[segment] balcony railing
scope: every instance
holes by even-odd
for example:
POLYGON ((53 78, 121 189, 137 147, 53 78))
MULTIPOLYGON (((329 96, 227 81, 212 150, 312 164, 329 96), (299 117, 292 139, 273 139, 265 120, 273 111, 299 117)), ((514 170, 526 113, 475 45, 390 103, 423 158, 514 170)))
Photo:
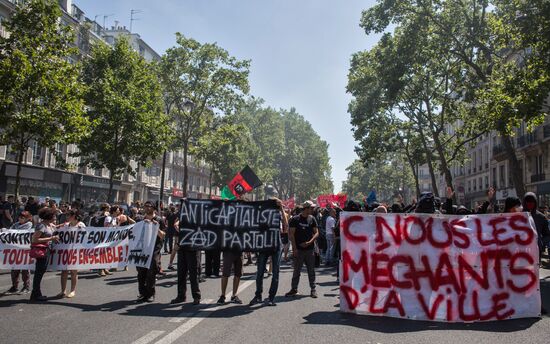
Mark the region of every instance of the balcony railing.
POLYGON ((531 175, 531 182, 533 183, 538 182, 545 181, 545 174, 543 173, 541 174, 537 174, 531 175))

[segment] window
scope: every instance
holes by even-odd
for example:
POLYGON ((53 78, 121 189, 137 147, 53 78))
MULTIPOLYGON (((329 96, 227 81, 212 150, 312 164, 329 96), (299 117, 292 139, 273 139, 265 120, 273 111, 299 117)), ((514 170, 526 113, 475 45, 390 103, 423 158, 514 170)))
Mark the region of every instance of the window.
POLYGON ((477 190, 476 183, 476 179, 474 179, 473 182, 473 191, 476 191, 477 190))
POLYGON ((42 154, 42 147, 35 141, 34 141, 32 146, 33 156, 33 164, 36 165, 40 165, 42 154))
POLYGON ((505 180, 506 182, 505 173, 505 166, 503 165, 502 164, 499 168, 499 186, 500 188, 504 188, 506 187, 505 180))
POLYGON ((468 181, 468 192, 472 191, 471 190, 471 181, 468 181))
POLYGON ((489 177, 487 176, 483 177, 485 178, 485 182, 484 186, 485 184, 485 189, 488 190, 489 188, 489 177))
POLYGON ((492 182, 493 186, 495 186, 496 188, 497 178, 497 170, 498 169, 494 168, 492 170, 492 182))
POLYGON ((534 168, 535 174, 539 175, 543 174, 543 156, 541 155, 537 155, 539 156, 535 157, 535 170, 534 168))
POLYGON ((478 181, 479 185, 479 190, 481 191, 483 189, 482 178, 483 177, 479 177, 478 181))

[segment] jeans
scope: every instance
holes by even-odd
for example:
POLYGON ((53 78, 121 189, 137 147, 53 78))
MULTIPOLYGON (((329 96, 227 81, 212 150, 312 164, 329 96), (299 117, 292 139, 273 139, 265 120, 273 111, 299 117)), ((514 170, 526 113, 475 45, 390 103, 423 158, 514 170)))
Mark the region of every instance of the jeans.
POLYGON ((198 272, 197 263, 197 252, 193 251, 185 250, 180 247, 177 254, 177 269, 178 267, 177 280, 178 285, 177 292, 177 297, 182 299, 186 297, 187 283, 187 279, 188 273, 190 282, 192 295, 193 299, 201 300, 201 296, 199 288, 198 272))
POLYGON ((315 257, 314 250, 299 250, 299 248, 295 254, 294 261, 294 270, 291 284, 293 290, 297 290, 301 273, 301 269, 304 263, 306 264, 308 274, 309 282, 311 290, 316 290, 315 281, 315 257))
POLYGON ((165 237, 164 242, 164 251, 167 252, 171 253, 174 247, 174 233, 173 233, 170 231, 169 230, 165 237))
POLYGON ((277 292, 279 283, 279 276, 281 255, 282 251, 279 249, 274 252, 263 252, 259 253, 257 262, 258 268, 256 276, 256 291, 255 293, 256 297, 261 297, 263 290, 263 279, 264 273, 268 259, 271 257, 272 261, 272 278, 270 287, 269 292, 269 299, 273 300, 277 292))
POLYGON ((41 287, 41 282, 44 275, 47 270, 48 263, 49 257, 49 253, 48 253, 45 258, 40 259, 36 259, 36 263, 34 275, 33 280, 33 287, 31 295, 31 297, 37 297, 42 296, 41 290, 40 285, 41 287))
POLYGON ((326 236, 327 245, 327 249, 325 255, 325 262, 326 264, 330 264, 332 262, 333 258, 335 241, 335 236, 330 234, 326 236))
POLYGON ((149 269, 140 267, 136 267, 138 275, 137 277, 138 281, 138 288, 139 294, 145 298, 147 298, 155 296, 155 292, 156 276, 158 272, 158 268, 160 259, 160 255, 154 255, 152 259, 151 264, 149 269))
POLYGON ((22 275, 23 287, 25 288, 29 288, 30 277, 30 273, 29 270, 12 270, 11 273, 12 286, 16 288, 18 288, 19 280, 19 276, 22 275))

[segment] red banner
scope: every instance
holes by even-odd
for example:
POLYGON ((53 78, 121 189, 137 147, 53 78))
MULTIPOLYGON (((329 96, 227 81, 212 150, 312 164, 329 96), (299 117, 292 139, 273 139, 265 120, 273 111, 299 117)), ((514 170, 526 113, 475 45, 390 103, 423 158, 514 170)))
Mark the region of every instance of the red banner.
POLYGON ((174 187, 172 190, 172 195, 173 197, 182 198, 183 196, 183 190, 179 189, 174 187))
POLYGON ((295 199, 294 197, 291 198, 282 202, 284 207, 288 209, 289 209, 293 210, 295 207, 296 206, 295 199))
POLYGON ((339 206, 340 208, 344 208, 345 204, 347 200, 347 195, 345 194, 338 194, 336 195, 320 195, 317 200, 319 207, 327 207, 327 205, 333 206, 335 204, 339 206))

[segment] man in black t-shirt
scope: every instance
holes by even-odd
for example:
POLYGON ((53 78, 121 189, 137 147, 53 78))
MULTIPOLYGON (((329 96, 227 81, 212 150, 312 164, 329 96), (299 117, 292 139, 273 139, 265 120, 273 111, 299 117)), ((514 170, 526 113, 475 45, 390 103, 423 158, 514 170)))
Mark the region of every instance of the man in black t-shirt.
POLYGON ((312 214, 315 206, 312 201, 307 201, 302 205, 303 209, 301 213, 290 220, 289 225, 289 236, 292 246, 294 258, 294 270, 292 280, 292 288, 285 296, 292 296, 297 295, 298 291, 297 292, 302 267, 305 262, 307 268, 309 281, 311 290, 310 294, 312 298, 317 298, 315 282, 315 265, 314 244, 319 235, 318 225, 316 219, 312 214))
POLYGON ((160 252, 162 247, 165 234, 163 230, 164 228, 155 213, 155 208, 152 202, 146 202, 144 207, 145 214, 144 221, 153 223, 154 224, 159 224, 159 228, 155 243, 151 264, 149 268, 136 267, 138 274, 137 278, 138 282, 139 296, 137 300, 138 303, 145 302, 153 302, 155 297, 155 291, 156 275, 159 270, 160 260, 160 252))

